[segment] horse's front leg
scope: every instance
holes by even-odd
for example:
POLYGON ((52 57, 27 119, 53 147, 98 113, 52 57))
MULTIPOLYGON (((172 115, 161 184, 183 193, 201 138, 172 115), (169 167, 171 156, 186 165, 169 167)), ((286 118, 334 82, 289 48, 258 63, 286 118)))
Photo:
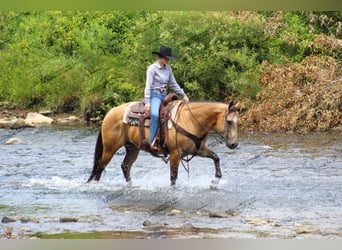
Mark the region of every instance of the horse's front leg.
POLYGON ((171 185, 175 185, 178 175, 178 170, 180 161, 180 157, 176 149, 170 153, 170 175, 171 185))
POLYGON ((222 176, 220 165, 220 160, 217 154, 211 150, 210 150, 205 144, 202 149, 199 151, 198 155, 202 157, 209 158, 213 160, 215 165, 215 177, 217 178, 221 178, 222 176))

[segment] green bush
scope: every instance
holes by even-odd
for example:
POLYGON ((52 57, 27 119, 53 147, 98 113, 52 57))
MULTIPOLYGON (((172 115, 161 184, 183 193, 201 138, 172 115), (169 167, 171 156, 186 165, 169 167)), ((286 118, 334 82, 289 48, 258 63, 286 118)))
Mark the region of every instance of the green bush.
POLYGON ((262 88, 259 84, 260 65, 265 60, 271 63, 300 62, 309 54, 329 55, 340 59, 341 51, 313 45, 318 34, 334 39, 341 36, 341 12, 154 12, 142 11, 138 12, 98 11, 49 11, 15 12, 0 12, 0 101, 9 107, 18 108, 41 107, 50 108, 60 112, 72 112, 84 114, 87 119, 100 119, 107 110, 124 102, 141 99, 143 95, 146 69, 155 59, 151 52, 163 44, 172 47, 179 60, 171 63, 177 80, 192 100, 223 100, 226 96, 254 101, 256 95, 262 88))

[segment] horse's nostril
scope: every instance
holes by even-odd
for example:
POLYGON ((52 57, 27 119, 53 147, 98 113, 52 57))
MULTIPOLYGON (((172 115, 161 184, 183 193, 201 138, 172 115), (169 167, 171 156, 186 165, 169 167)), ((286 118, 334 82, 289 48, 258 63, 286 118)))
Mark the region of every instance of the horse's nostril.
POLYGON ((233 149, 237 147, 238 145, 238 143, 234 143, 230 145, 230 148, 233 149))

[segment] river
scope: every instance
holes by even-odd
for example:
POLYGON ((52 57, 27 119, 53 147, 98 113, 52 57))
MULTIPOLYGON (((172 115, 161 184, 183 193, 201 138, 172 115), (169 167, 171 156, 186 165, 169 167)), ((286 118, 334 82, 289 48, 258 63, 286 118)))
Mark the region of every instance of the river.
POLYGON ((208 143, 220 157, 223 176, 219 184, 213 186, 214 172, 214 163, 209 159, 195 158, 191 161, 189 175, 181 165, 176 187, 170 186, 168 165, 142 151, 132 169, 132 183, 129 187, 124 180, 120 166, 126 150, 121 148, 108 166, 100 182, 85 183, 92 169, 93 154, 98 128, 84 127, 53 126, 18 130, 0 129, 0 218, 12 218, 14 222, 0 223, 0 232, 3 238, 9 229, 17 237, 60 238, 271 238, 342 238, 342 137, 340 133, 315 133, 306 135, 257 133, 240 135, 239 146, 232 151, 223 144, 218 143, 214 136, 210 137, 208 143), (13 137, 19 138, 21 142, 11 145, 6 145, 2 143, 13 137))

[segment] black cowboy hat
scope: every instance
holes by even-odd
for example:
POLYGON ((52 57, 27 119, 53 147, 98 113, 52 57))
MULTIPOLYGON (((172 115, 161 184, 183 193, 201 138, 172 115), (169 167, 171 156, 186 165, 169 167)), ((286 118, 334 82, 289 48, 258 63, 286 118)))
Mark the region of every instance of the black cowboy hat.
POLYGON ((152 54, 156 54, 163 57, 167 58, 171 60, 176 60, 178 59, 177 56, 173 55, 172 52, 172 48, 171 48, 167 46, 161 46, 159 52, 152 52, 152 54))

